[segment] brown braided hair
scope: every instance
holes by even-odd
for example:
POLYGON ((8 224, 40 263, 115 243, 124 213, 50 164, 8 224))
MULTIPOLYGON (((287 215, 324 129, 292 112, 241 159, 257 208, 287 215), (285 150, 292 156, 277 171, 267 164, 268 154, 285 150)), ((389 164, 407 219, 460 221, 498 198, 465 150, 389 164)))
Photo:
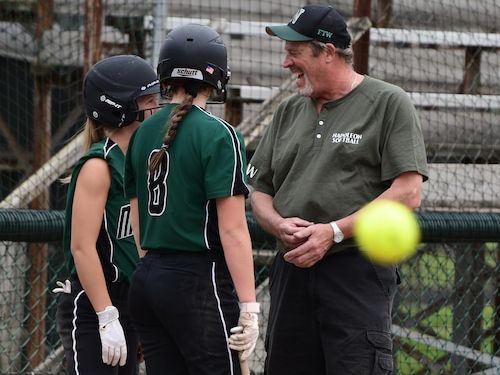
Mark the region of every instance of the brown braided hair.
POLYGON ((166 153, 174 139, 181 122, 185 115, 188 113, 192 106, 194 97, 192 95, 186 94, 182 102, 176 107, 172 111, 168 120, 166 124, 167 131, 165 135, 161 149, 162 152, 158 152, 154 154, 150 162, 149 171, 152 173, 156 171, 161 164, 162 160, 166 157, 166 153))

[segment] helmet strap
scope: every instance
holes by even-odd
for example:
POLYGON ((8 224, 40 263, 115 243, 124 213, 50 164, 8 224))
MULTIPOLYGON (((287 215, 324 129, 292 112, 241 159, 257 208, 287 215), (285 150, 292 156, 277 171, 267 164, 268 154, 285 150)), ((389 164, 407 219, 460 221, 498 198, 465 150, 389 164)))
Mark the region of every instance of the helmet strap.
POLYGON ((142 123, 144 121, 145 117, 144 112, 145 114, 145 110, 141 110, 137 112, 136 122, 137 121, 142 123))

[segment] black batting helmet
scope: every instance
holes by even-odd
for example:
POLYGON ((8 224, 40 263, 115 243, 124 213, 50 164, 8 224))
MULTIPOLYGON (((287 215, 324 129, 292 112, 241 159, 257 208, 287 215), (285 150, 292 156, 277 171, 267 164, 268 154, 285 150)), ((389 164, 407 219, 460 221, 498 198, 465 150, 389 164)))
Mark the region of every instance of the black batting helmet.
POLYGON ((89 71, 84 79, 83 92, 85 110, 88 117, 111 127, 118 128, 126 126, 134 122, 137 117, 138 107, 136 100, 138 97, 159 92, 159 80, 152 67, 144 59, 134 55, 118 55, 103 59, 95 64, 89 71))
POLYGON ((217 90, 217 94, 225 100, 226 92, 226 85, 230 76, 227 61, 227 53, 225 45, 219 34, 208 26, 196 24, 187 24, 176 28, 169 32, 160 49, 159 60, 157 71, 160 81, 170 84, 176 80, 185 79, 184 87, 191 95, 196 96, 200 83, 204 82, 217 90))

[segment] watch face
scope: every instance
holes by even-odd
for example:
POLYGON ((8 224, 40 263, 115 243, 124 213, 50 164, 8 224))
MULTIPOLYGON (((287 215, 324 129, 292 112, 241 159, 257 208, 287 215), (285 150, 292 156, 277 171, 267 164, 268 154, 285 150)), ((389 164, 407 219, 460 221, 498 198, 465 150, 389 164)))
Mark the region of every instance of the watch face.
POLYGON ((335 222, 331 222, 330 224, 332 227, 334 233, 333 240, 336 243, 340 243, 344 238, 344 236, 342 232, 335 222))

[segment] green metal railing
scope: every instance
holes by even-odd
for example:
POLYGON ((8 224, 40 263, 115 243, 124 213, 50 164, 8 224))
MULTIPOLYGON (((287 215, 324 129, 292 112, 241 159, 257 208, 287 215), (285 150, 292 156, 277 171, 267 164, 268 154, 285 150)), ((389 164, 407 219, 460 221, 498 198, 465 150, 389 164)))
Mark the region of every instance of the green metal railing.
MULTIPOLYGON (((423 240, 416 255, 400 266, 402 281, 396 296, 393 315, 396 368, 395 373, 407 375, 422 374, 464 375, 469 374, 500 374, 500 215, 493 213, 458 213, 426 212, 417 214, 422 231, 423 240)), ((55 285, 55 281, 65 277, 61 242, 65 212, 3 209, 0 213, 0 373, 19 373, 31 371, 35 374, 59 374, 65 367, 58 335, 55 330, 55 312, 57 299, 50 291, 55 285)), ((261 337, 250 363, 253 374, 262 374, 265 355, 263 344, 269 303, 267 276, 273 257, 274 240, 258 226, 251 212, 247 212, 247 219, 253 244, 258 298, 264 307, 261 319, 261 337)))
MULTIPOLYGON (((418 213, 417 217, 422 231, 422 242, 463 241, 500 241, 500 214, 494 213, 476 213, 428 212, 426 213, 418 213)), ((60 211, 21 209, 0 209, 0 240, 9 241, 35 242, 42 241, 53 241, 61 239, 64 222, 64 211, 60 211)), ((270 244, 274 243, 274 239, 262 230, 256 222, 251 212, 247 212, 247 222, 255 248, 264 243, 270 244)))

